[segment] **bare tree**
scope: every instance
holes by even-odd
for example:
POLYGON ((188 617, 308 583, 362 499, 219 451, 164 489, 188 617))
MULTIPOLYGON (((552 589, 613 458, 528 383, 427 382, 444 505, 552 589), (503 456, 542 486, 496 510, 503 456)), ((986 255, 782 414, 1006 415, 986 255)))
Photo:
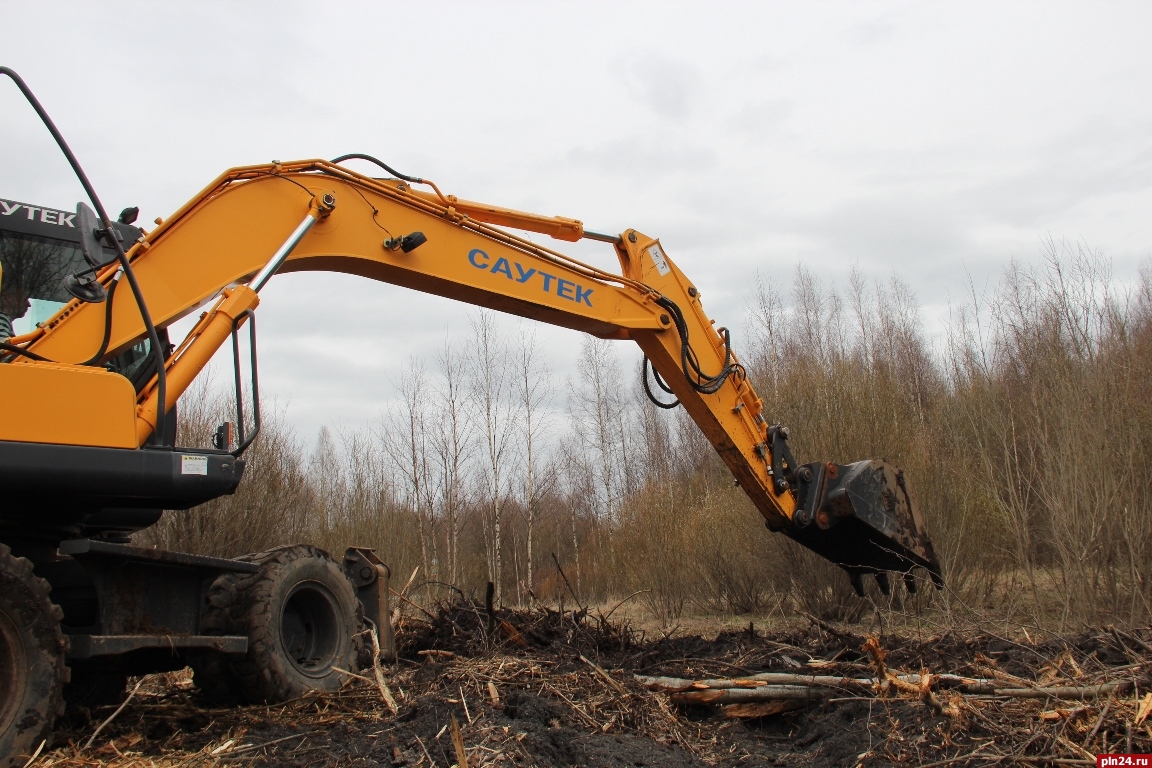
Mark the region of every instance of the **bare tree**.
POLYGON ((318 511, 327 529, 332 529, 335 525, 340 512, 338 500, 341 495, 341 476, 339 451, 328 427, 323 425, 318 434, 316 445, 309 460, 308 468, 309 478, 317 493, 318 511))
POLYGON ((423 572, 431 578, 435 576, 435 521, 433 515, 434 490, 429 455, 426 404, 429 387, 425 370, 420 360, 413 360, 403 373, 397 386, 402 402, 383 419, 380 435, 381 444, 404 482, 406 501, 416 515, 419 527, 419 540, 423 572))
POLYGON ((775 285, 765 280, 762 274, 756 273, 753 300, 749 320, 752 351, 750 370, 758 375, 758 389, 762 387, 769 403, 776 403, 780 397, 779 384, 783 374, 784 352, 782 346, 782 337, 786 333, 785 326, 784 309, 781 297, 775 285))
POLYGON ((438 427, 434 435, 434 450, 440 478, 441 509, 446 529, 446 548, 448 579, 450 583, 457 584, 461 574, 459 540, 464 503, 464 479, 471 445, 472 427, 466 413, 465 382, 465 362, 447 338, 437 360, 441 376, 438 407, 439 413, 438 427))
POLYGON ((533 590, 534 552, 534 532, 539 513, 539 501, 546 489, 538 478, 542 449, 541 438, 548 425, 546 406, 551 394, 551 375, 541 350, 536 341, 534 329, 526 330, 522 328, 517 349, 514 387, 517 406, 520 410, 518 428, 523 456, 523 500, 525 512, 526 583, 529 591, 533 590))
POLYGON ((621 378, 617 359, 610 341, 586 336, 582 342, 578 364, 579 368, 578 381, 569 383, 570 392, 569 407, 573 422, 573 429, 581 444, 581 452, 593 468, 600 491, 598 517, 605 521, 611 518, 612 510, 620 492, 621 454, 620 426, 624 404, 621 394, 621 378))
POLYGON ((499 605, 502 600, 502 577, 503 567, 502 550, 503 498, 506 460, 512 449, 513 420, 509 411, 509 371, 507 347, 502 341, 492 312, 480 311, 472 316, 472 352, 470 358, 476 417, 480 420, 486 459, 482 478, 486 485, 485 526, 487 544, 489 577, 495 586, 494 600, 499 605))

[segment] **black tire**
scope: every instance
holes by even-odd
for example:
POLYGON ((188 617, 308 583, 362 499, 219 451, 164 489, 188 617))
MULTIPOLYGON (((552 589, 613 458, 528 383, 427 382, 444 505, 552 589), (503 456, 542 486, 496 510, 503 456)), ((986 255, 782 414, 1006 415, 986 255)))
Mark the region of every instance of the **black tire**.
POLYGON ((62 610, 51 602, 49 583, 34 575, 31 562, 24 558, 14 557, 7 546, 0 544, 0 693, 0 766, 22 766, 48 736, 55 721, 63 712, 64 702, 62 691, 69 674, 64 660, 67 641, 61 629, 62 610))
POLYGON ((296 545, 256 556, 262 567, 257 574, 236 582, 236 596, 232 611, 234 626, 249 637, 249 650, 244 657, 233 661, 231 665, 240 689, 248 700, 261 703, 275 703, 297 698, 312 690, 335 691, 348 677, 338 670, 356 671, 362 618, 362 609, 351 584, 338 564, 324 551, 308 545, 296 545))
MULTIPOLYGON (((241 622, 243 612, 239 606, 239 596, 243 586, 253 578, 246 575, 229 572, 221 575, 211 585, 207 598, 207 605, 201 620, 201 629, 205 634, 216 635, 247 634, 241 622)), ((206 652, 192 657, 189 664, 193 671, 193 679, 203 698, 210 704, 229 704, 241 702, 244 697, 228 656, 220 653, 206 652)), ((255 556, 246 556, 237 559, 252 562, 255 556)))

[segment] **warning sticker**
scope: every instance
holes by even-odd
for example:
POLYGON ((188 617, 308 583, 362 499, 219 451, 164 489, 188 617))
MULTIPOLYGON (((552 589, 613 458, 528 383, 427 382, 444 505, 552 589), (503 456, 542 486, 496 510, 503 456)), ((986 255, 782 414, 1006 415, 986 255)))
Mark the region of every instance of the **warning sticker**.
POLYGON ((181 455, 181 475, 199 475, 206 476, 208 473, 208 460, 206 456, 194 455, 181 455))
POLYGON ((659 244, 655 244, 648 249, 649 253, 657 270, 661 276, 667 275, 670 270, 667 260, 660 247, 659 244))

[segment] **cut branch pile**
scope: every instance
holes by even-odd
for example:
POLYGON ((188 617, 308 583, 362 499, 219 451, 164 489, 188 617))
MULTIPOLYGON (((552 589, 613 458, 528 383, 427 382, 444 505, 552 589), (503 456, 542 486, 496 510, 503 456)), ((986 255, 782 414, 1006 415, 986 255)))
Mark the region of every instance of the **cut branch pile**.
POLYGON ((276 705, 211 708, 203 703, 186 675, 149 676, 129 701, 65 723, 32 764, 38 768, 240 766, 428 766, 659 765, 669 768, 757 765, 891 765, 1088 764, 1095 752, 1152 752, 1152 631, 1097 630, 1037 644, 972 632, 949 632, 925 638, 867 638, 819 624, 765 634, 754 631, 723 633, 713 639, 687 636, 646 640, 628 627, 579 611, 495 611, 490 616, 482 602, 461 601, 407 617, 398 638, 400 663, 349 674, 343 690, 276 705))

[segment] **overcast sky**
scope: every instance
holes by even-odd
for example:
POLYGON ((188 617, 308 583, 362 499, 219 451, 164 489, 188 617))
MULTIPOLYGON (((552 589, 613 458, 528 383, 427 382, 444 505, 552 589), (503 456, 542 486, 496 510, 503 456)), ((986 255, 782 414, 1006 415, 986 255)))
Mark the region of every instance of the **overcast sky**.
MULTIPOLYGON (((897 273, 918 295, 927 331, 937 333, 948 302, 963 302, 967 275, 992 282, 1009 261, 1036 262, 1044 237, 1082 241, 1111 259, 1118 279, 1130 279, 1152 250, 1152 4, 1132 2, 542 3, 39 2, 0 0, 0 62, 19 71, 53 115, 111 211, 139 204, 144 222, 169 214, 229 166, 367 151, 406 173, 435 179, 446 193, 540 213, 570 216, 601 232, 634 227, 655 236, 700 288, 717 322, 740 328, 751 276, 759 271, 786 286, 798 262, 840 281, 854 263, 877 281, 897 273)), ((262 389, 284 403, 301 436, 311 441, 320 425, 357 426, 376 418, 393 392, 388 377, 413 354, 431 357, 447 333, 465 339, 467 307, 350 277, 293 274, 275 279, 261 296, 262 389)), ((11 84, 0 84, 0 197, 71 209, 83 194, 49 137, 11 84)), ((554 329, 542 333, 559 374, 571 372, 579 336, 554 329)), ((604 267, 617 268, 608 245, 548 243, 604 267)))

